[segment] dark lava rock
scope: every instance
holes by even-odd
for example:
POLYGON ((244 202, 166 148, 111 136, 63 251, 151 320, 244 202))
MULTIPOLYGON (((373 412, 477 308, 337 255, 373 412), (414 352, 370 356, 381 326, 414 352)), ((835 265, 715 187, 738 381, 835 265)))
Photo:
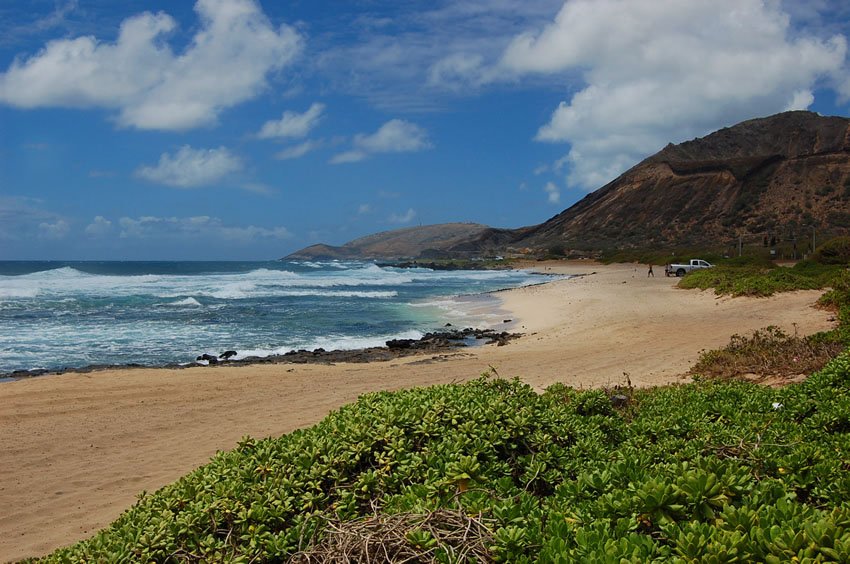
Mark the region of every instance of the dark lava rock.
POLYGON ((219 359, 227 360, 231 358, 232 357, 237 355, 237 351, 233 350, 228 350, 219 355, 219 359))
POLYGON ((407 349, 412 348, 417 341, 414 339, 394 339, 385 342, 387 348, 392 349, 407 349))

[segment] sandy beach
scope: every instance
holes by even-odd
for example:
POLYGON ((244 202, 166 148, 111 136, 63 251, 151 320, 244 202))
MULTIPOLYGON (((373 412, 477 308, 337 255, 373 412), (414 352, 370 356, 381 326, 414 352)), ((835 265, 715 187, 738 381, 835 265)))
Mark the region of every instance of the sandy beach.
POLYGON ((277 436, 317 422, 331 411, 367 392, 464 381, 492 368, 505 378, 517 376, 539 390, 558 381, 580 388, 622 384, 628 379, 638 387, 680 382, 701 351, 725 345, 731 336, 774 324, 791 333, 808 334, 833 327, 832 314, 812 307, 820 291, 797 292, 766 298, 718 298, 711 292, 679 290, 657 265, 655 278, 647 278, 646 266, 559 262, 534 264, 550 273, 583 274, 579 277, 497 293, 505 328, 525 334, 505 347, 492 345, 463 349, 447 354, 419 356, 367 364, 218 366, 179 370, 157 369, 112 370, 41 377, 0 384, 0 562, 47 554, 53 549, 86 538, 115 519, 144 490, 153 491, 205 463, 216 451, 230 449, 244 436, 277 436))

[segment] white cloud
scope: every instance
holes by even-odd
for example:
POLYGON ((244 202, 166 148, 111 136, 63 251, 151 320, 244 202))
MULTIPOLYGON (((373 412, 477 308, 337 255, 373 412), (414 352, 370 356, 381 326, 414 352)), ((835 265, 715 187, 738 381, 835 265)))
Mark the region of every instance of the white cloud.
POLYGON ((301 114, 289 111, 284 112, 281 119, 268 121, 263 125, 257 136, 262 139, 279 138, 298 138, 306 136, 318 123, 321 120, 325 105, 320 103, 313 103, 307 111, 301 114))
POLYGON ((544 190, 547 194, 547 198, 549 203, 554 204, 560 204, 560 190, 553 182, 549 182, 544 186, 544 190))
POLYGON ((396 214, 394 213, 389 216, 388 220, 390 223, 401 224, 405 224, 409 223, 414 220, 417 215, 416 211, 410 207, 404 214, 396 214))
POLYGON ((231 173, 242 169, 242 161, 223 146, 217 149, 194 149, 185 144, 174 156, 163 152, 156 166, 143 166, 136 171, 136 175, 150 181, 180 188, 192 188, 215 183, 231 173))
POLYGON ((92 222, 84 230, 87 235, 95 237, 100 237, 109 233, 112 228, 112 222, 102 216, 96 216, 92 222))
POLYGON ((208 239, 216 239, 244 243, 262 239, 285 239, 291 237, 291 233, 284 227, 263 228, 251 225, 247 226, 226 226, 220 218, 205 216, 181 217, 165 217, 143 216, 138 218, 123 217, 118 221, 121 229, 120 237, 127 239, 162 239, 190 237, 208 239))
POLYGON ((371 135, 356 135, 354 143, 356 148, 371 153, 406 152, 412 152, 424 150, 432 147, 425 130, 415 124, 399 119, 394 119, 387 122, 375 133, 371 135))
POLYGON ((182 52, 175 53, 165 39, 177 29, 177 22, 165 12, 147 12, 124 19, 115 42, 103 42, 92 36, 50 41, 34 56, 16 59, 0 78, 0 102, 22 108, 52 107, 107 108, 116 110, 119 125, 144 129, 181 130, 214 123, 221 111, 257 96, 266 86, 266 75, 290 63, 301 50, 302 38, 286 24, 275 30, 255 0, 198 0, 194 6, 201 24, 182 52))
POLYGON ((813 92, 809 89, 805 89, 795 92, 791 101, 784 109, 785 111, 798 110, 807 110, 814 101, 814 97, 813 92))
POLYGON ((361 204, 358 208, 358 213, 359 215, 363 215, 368 214, 372 212, 372 206, 369 204, 361 204))
POLYGON ((39 224, 39 237, 44 239, 53 240, 57 240, 65 238, 68 234, 70 230, 70 225, 64 220, 60 219, 53 223, 43 222, 39 224))
POLYGON ((355 150, 351 150, 336 155, 331 158, 329 162, 332 164, 340 164, 358 162, 364 160, 368 156, 366 152, 355 150))
POLYGON ((274 156, 274 158, 280 160, 287 160, 300 158, 312 151, 322 146, 322 141, 308 140, 301 143, 284 149, 278 152, 274 156))
POLYGON ((660 2, 656 0, 567 0, 551 24, 538 31, 517 36, 504 53, 500 66, 517 76, 529 74, 552 75, 580 74, 586 84, 553 111, 550 121, 538 130, 537 140, 570 143, 568 183, 588 189, 597 188, 668 142, 682 141, 754 116, 767 115, 792 107, 804 107, 812 102, 811 92, 817 82, 841 75, 846 53, 846 38, 837 34, 825 40, 802 32, 791 33, 789 18, 778 3, 758 0, 694 0, 687 2, 660 2))
POLYGON ((354 137, 352 149, 334 156, 330 162, 336 164, 355 162, 363 160, 372 154, 386 153, 416 152, 428 149, 433 147, 425 130, 416 124, 398 119, 394 119, 385 123, 372 135, 358 134, 354 137))

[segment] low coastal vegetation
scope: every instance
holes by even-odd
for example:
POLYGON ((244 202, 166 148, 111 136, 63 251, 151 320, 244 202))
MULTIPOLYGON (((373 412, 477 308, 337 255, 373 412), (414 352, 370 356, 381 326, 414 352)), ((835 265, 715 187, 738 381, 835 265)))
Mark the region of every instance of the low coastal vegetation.
POLYGON ((717 294, 721 295, 766 297, 778 292, 826 288, 832 285, 847 268, 840 265, 824 264, 813 261, 801 261, 790 267, 783 267, 766 260, 749 260, 739 261, 734 259, 717 265, 713 268, 700 270, 691 273, 679 282, 679 286, 688 289, 714 289, 717 294))
POLYGON ((108 528, 88 540, 53 553, 45 561, 269 562, 396 561, 411 557, 420 562, 500 561, 505 562, 611 562, 846 561, 850 553, 850 354, 845 352, 803 383, 776 389, 745 382, 704 380, 685 385, 645 390, 624 389, 580 391, 556 384, 540 394, 519 381, 484 376, 468 383, 372 394, 333 413, 316 426, 274 439, 244 439, 234 451, 219 453, 210 463, 155 493, 145 495, 108 528))
POLYGON ((722 349, 704 352, 698 362, 689 372, 693 375, 721 378, 734 378, 747 377, 758 381, 792 379, 817 371, 844 349, 850 346, 850 271, 847 267, 850 256, 850 238, 837 238, 820 247, 811 260, 800 261, 791 267, 781 267, 764 258, 745 257, 728 260, 710 269, 700 270, 690 273, 679 282, 681 288, 712 289, 719 295, 766 297, 779 292, 809 289, 829 289, 818 301, 819 306, 835 312, 838 325, 835 329, 808 336, 790 335, 776 327, 770 326, 755 332, 750 336, 734 335, 727 346, 722 349))

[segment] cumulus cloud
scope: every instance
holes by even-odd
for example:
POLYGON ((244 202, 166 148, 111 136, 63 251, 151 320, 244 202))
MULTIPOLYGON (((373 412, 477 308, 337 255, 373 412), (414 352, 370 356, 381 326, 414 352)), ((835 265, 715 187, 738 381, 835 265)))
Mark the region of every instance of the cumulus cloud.
POLYGON ((322 146, 322 141, 309 140, 299 144, 286 148, 278 152, 274 155, 274 158, 280 160, 286 160, 297 159, 322 146))
POLYGON ((539 128, 536 140, 570 143, 568 183, 587 189, 596 189, 639 160, 670 142, 682 141, 747 118, 775 113, 787 108, 802 109, 813 101, 812 92, 818 81, 839 76, 844 66, 847 40, 839 34, 825 39, 791 31, 789 18, 779 3, 756 0, 695 0, 687 2, 659 2, 655 0, 567 0, 552 22, 538 31, 518 35, 504 52, 500 65, 515 76, 532 74, 565 76, 570 73, 581 76, 585 84, 554 110, 548 123, 539 128))
POLYGON ((547 195, 548 202, 552 204, 560 204, 560 189, 552 182, 548 182, 544 187, 544 191, 547 195))
POLYGON ((301 36, 289 26, 273 27, 255 0, 198 0, 194 6, 201 25, 181 53, 175 53, 166 40, 177 28, 177 22, 165 12, 147 12, 124 19, 114 43, 87 36, 50 41, 34 56, 16 59, 0 78, 0 102, 20 108, 56 107, 116 109, 118 124, 143 129, 182 130, 214 123, 221 111, 257 96, 266 86, 266 75, 290 63, 301 50, 301 36))
POLYGON ((194 149, 186 145, 179 149, 175 155, 167 153, 162 154, 157 165, 140 167, 135 173, 139 177, 154 182, 180 188, 193 188, 215 183, 230 174, 242 169, 242 161, 223 146, 217 149, 194 149))
POLYGON ((389 216, 388 221, 395 224, 406 224, 412 222, 418 214, 414 209, 410 208, 403 214, 398 214, 394 213, 389 216))
POLYGON ((127 239, 164 239, 178 237, 193 237, 207 239, 215 239, 245 243, 261 239, 285 239, 291 237, 291 233, 284 227, 265 228, 251 225, 247 226, 228 226, 219 218, 207 216, 179 217, 167 217, 144 216, 137 218, 123 217, 119 219, 120 237, 127 239))
POLYGON ((53 240, 57 240, 65 238, 70 231, 70 226, 67 221, 60 219, 53 223, 43 222, 39 224, 39 237, 44 239, 53 240))
POLYGON ((358 162, 367 158, 368 154, 362 151, 356 150, 350 150, 338 154, 331 158, 330 163, 333 164, 340 164, 358 162))
POLYGON ((108 234, 112 228, 112 222, 102 216, 96 216, 92 222, 84 230, 87 235, 94 237, 100 237, 108 234))
POLYGON ((385 123, 374 133, 369 135, 357 134, 354 138, 351 150, 338 154, 331 159, 331 164, 337 164, 361 161, 373 154, 382 153, 416 152, 428 149, 433 147, 425 130, 416 124, 400 119, 394 119, 385 123))
POLYGON ((263 139, 276 138, 298 138, 306 136, 318 123, 321 119, 325 108, 324 104, 318 103, 313 103, 307 111, 301 114, 289 111, 284 111, 281 120, 270 120, 265 123, 258 134, 258 137, 263 139))

